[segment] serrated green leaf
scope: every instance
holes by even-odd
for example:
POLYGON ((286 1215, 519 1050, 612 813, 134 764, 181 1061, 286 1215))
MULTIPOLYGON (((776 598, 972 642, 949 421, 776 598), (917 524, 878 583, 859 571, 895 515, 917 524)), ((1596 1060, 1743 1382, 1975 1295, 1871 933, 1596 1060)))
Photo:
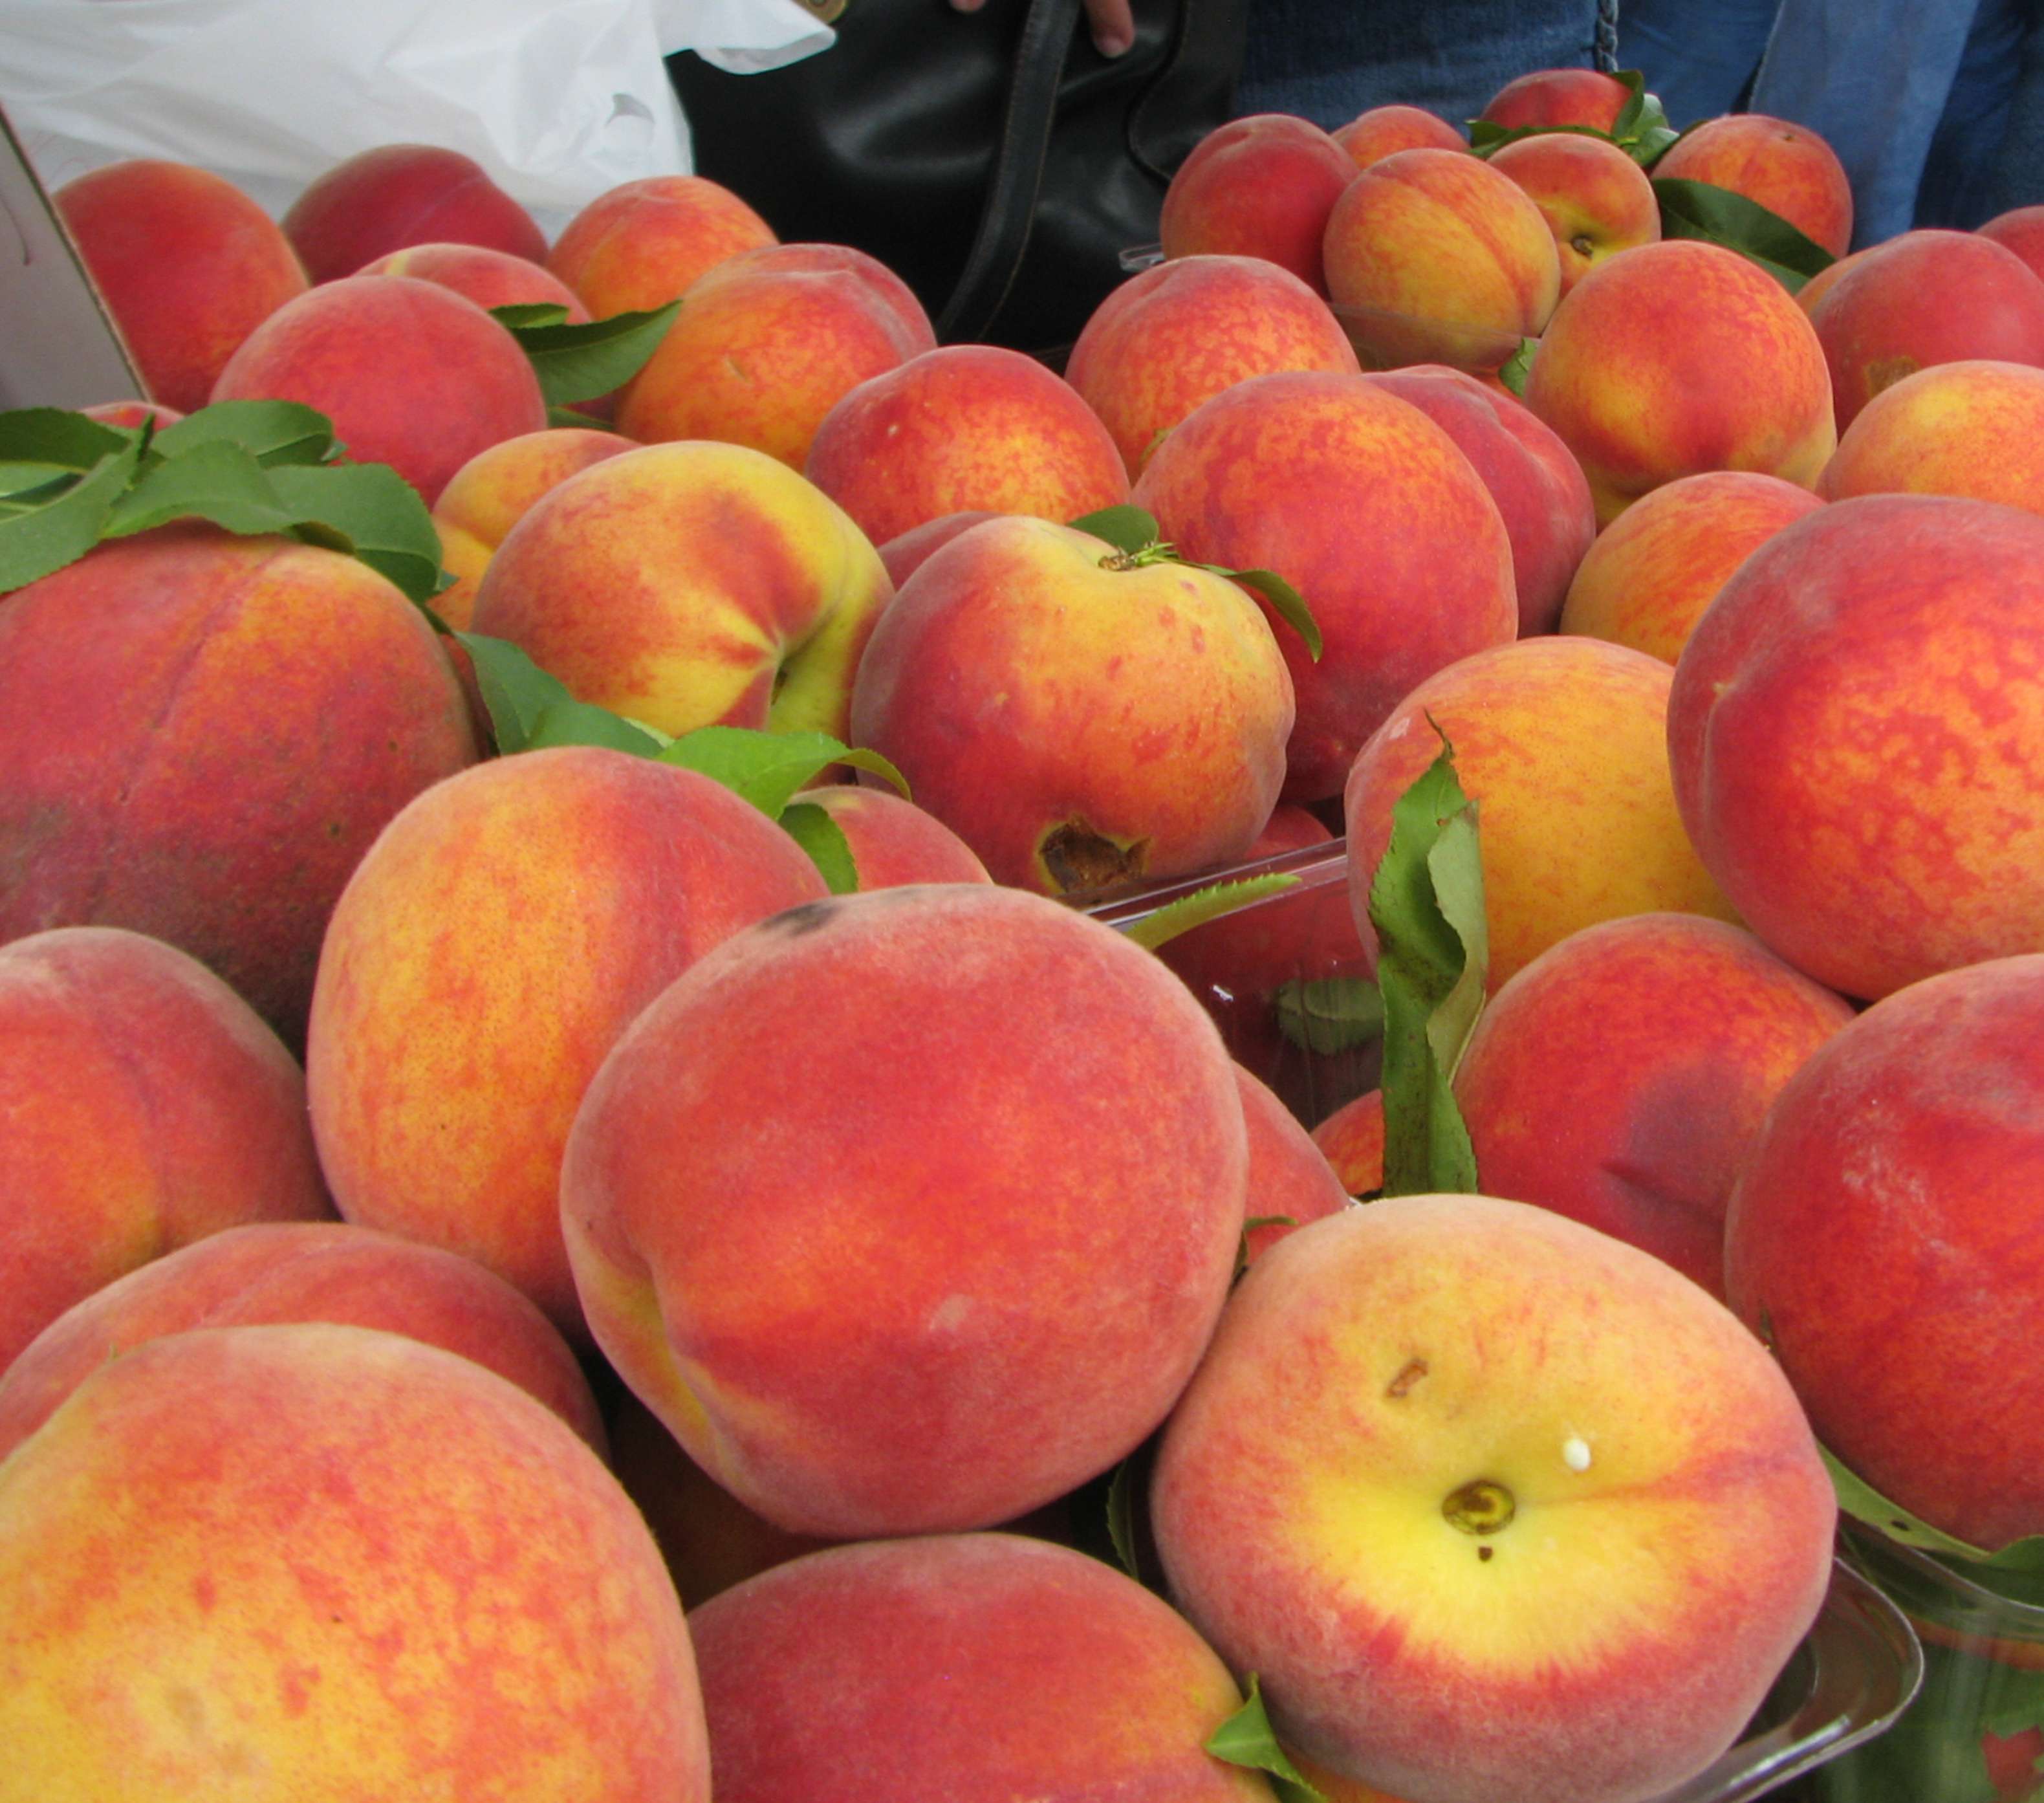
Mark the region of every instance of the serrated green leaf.
POLYGON ((10 461, 0 463, 0 500, 17 506, 60 492, 79 479, 79 471, 69 466, 47 462, 10 461))
POLYGON ((440 539, 425 504, 417 490, 386 464, 278 465, 266 472, 281 503, 294 514, 300 530, 316 527, 344 535, 353 555, 386 576, 415 602, 428 601, 444 587, 440 539))
POLYGON ((907 782, 884 755, 868 749, 848 748, 833 737, 820 732, 774 732, 728 726, 710 726, 681 736, 659 752, 661 759, 711 776, 777 819, 797 792, 832 766, 842 764, 880 775, 905 798, 909 793, 907 782))
POLYGON ((507 303, 486 309, 514 334, 528 329, 565 324, 568 322, 570 309, 563 303, 551 302, 507 303))
POLYGON ((1127 936, 1153 951, 1182 933, 1297 886, 1300 878, 1289 874, 1275 874, 1253 878, 1228 880, 1208 885, 1177 898, 1125 928, 1127 936))
POLYGON ((1473 1191, 1478 1184, 1473 1148, 1451 1091, 1453 1074, 1482 1005, 1488 967, 1488 946, 1475 810, 1455 778, 1452 746, 1435 724, 1443 748, 1432 763, 1395 803, 1390 840, 1373 878, 1368 911, 1378 940, 1377 973, 1383 1005, 1384 1195, 1473 1191))
POLYGON ((1128 1576, 1140 1580, 1135 1518, 1135 1455, 1130 1455, 1115 1467, 1107 1490, 1106 1512, 1108 1536, 1115 1555, 1128 1576))
POLYGON ((635 376, 652 356, 682 305, 676 299, 656 309, 619 313, 605 320, 569 325, 558 307, 545 309, 562 317, 523 323, 505 317, 540 311, 532 306, 491 309, 506 324, 532 363, 546 402, 553 406, 593 398, 613 392, 635 376))
POLYGON ((808 853, 833 894, 855 893, 859 887, 855 862, 842 827, 825 809, 813 802, 795 802, 784 807, 778 816, 781 825, 808 853))
POLYGON ((1835 1455, 1820 1446, 1819 1450, 1833 1482, 1841 1510, 1891 1539, 1944 1559, 1958 1561, 1969 1568, 1965 1575, 1986 1588, 1996 1588, 1993 1574, 2044 1574, 2044 1536, 2030 1536, 1993 1551, 1973 1546, 1927 1524, 1885 1497, 1849 1469, 1835 1455))
POLYGON ((536 664, 523 648, 508 640, 466 631, 455 631, 451 636, 469 652, 500 755, 511 755, 528 748, 535 729, 548 709, 571 698, 565 685, 536 664))
POLYGON ((1835 260, 1830 253, 1782 217, 1746 196, 1708 183, 1658 176, 1650 183, 1660 205, 1663 239, 1687 239, 1717 244, 1743 255, 1780 280, 1792 293, 1835 260))
POLYGON ((651 758, 662 748, 658 740, 641 727, 599 705, 568 697, 548 704, 532 723, 524 749, 533 750, 565 746, 596 746, 651 758))
POLYGON ((185 451, 146 468, 110 510, 102 535, 108 538, 126 537, 182 518, 203 518, 239 535, 287 534, 300 522, 280 499, 265 471, 252 453, 238 442, 221 439, 198 441, 185 451))
POLYGON ((1118 504, 1075 518, 1066 523, 1072 528, 1105 540, 1122 553, 1132 556, 1158 542, 1158 525, 1154 517, 1142 509, 1130 504, 1118 504))
POLYGON ((201 446, 223 440, 241 447, 263 467, 321 464, 339 454, 332 425, 328 416, 304 404, 279 400, 233 400, 211 404, 156 432, 152 448, 165 459, 182 457, 201 446))
POLYGON ((1289 1042, 1320 1056, 1331 1056, 1375 1041, 1382 1035, 1384 1016, 1381 991, 1377 982, 1359 977, 1337 977, 1313 979, 1291 978, 1272 991, 1272 1009, 1280 1034, 1289 1042))
POLYGON ((1534 125, 1507 128, 1487 121, 1474 120, 1469 121, 1471 150, 1486 159, 1504 145, 1530 137, 1560 133, 1586 136, 1615 143, 1612 133, 1591 126, 1579 125, 1534 125))
POLYGON ((136 434, 98 422, 79 413, 56 408, 38 407, 0 411, 0 463, 32 463, 84 473, 95 468, 103 459, 136 445, 136 434))
POLYGON ((76 480, 57 479, 43 485, 39 503, 0 515, 0 594, 11 591, 73 563, 95 545, 113 505, 128 488, 143 453, 140 435, 121 432, 60 409, 30 409, 0 413, 0 458, 13 463, 53 466, 76 472, 76 480))
POLYGON ((1204 1744, 1205 1751, 1226 1763, 1269 1774, 1279 1795, 1289 1803, 1326 1803, 1321 1794, 1302 1775, 1276 1740, 1261 1694, 1258 1674, 1252 1672, 1247 1678, 1247 1698, 1241 1708, 1222 1723, 1204 1744))
POLYGON ((1534 356, 1538 348, 1539 340, 1536 337, 1525 336, 1521 339, 1519 348, 1499 369, 1499 380, 1514 395, 1523 398, 1534 356))
POLYGON ((1313 663, 1320 660, 1324 648, 1323 637, 1316 621, 1304 598, 1281 575, 1265 568, 1233 571, 1216 566, 1203 566, 1252 589, 1262 596, 1285 621, 1301 636, 1313 663))
POLYGON ((1671 129, 1659 98, 1646 90, 1643 71, 1635 69, 1615 71, 1615 78, 1627 85, 1629 93, 1608 131, 1584 125, 1537 125, 1506 128, 1482 119, 1467 121, 1472 150, 1486 159, 1505 144, 1532 136, 1560 133, 1598 137, 1615 144, 1642 167, 1650 167, 1679 135, 1671 129))

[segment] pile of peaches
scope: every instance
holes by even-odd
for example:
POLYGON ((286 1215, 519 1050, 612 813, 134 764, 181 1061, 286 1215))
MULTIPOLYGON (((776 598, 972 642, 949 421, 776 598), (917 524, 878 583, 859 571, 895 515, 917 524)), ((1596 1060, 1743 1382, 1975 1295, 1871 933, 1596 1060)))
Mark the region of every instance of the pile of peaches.
MULTIPOLYGON (((183 521, 121 530, 0 602, 0 1800, 981 1800, 1321 1797, 1339 1803, 1645 1803, 1708 1774, 1738 1742, 1824 1603, 1839 1509, 1826 1456, 1958 1557, 2006 1554, 2044 1528, 2044 207, 1854 250, 1844 171, 1808 129, 1746 114, 1668 132, 1634 78, 1543 70, 1508 85, 1471 129, 1389 106, 1332 133, 1289 115, 1235 120, 1192 152, 1163 198, 1159 259, 1128 275, 1057 356, 936 340, 918 298, 856 248, 786 243, 736 194, 680 175, 597 195, 553 242, 471 162, 396 144, 334 168, 276 223, 217 175, 167 161, 110 165, 55 195, 146 388, 89 411, 140 440, 222 402, 301 402, 417 491, 448 577, 423 608, 328 534, 183 521), (1466 1132, 1482 1193, 1384 1195, 1381 1098, 1302 1120, 1245 1063, 1285 981, 1404 964, 1393 917, 1458 940, 1463 1035, 1438 1036, 1439 1107, 1466 1132), (1346 886, 1198 926, 1159 955, 1089 913, 1100 902, 1342 837, 1346 886), (551 409, 504 306, 597 323, 680 302, 673 325, 614 394, 551 409), (1470 805, 1485 905, 1472 929, 1428 901, 1408 802, 1444 752, 1470 805), (717 782, 687 750, 736 727, 802 763, 786 813, 717 782), (509 655, 573 702, 521 713, 498 679, 509 655)), ((10 450, 0 536, 63 486, 10 450)), ((2009 1799, 2031 1795, 2044 1734, 2003 1719, 2009 1799)))

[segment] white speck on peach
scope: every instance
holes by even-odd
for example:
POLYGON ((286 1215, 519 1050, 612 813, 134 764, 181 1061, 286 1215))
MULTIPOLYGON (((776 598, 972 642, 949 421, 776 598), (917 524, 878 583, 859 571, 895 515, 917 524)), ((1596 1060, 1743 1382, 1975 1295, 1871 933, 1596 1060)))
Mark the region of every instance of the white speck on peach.
POLYGON ((1579 1436, 1571 1436, 1565 1441, 1562 1449, 1563 1461, 1571 1470, 1580 1473, 1588 1470, 1592 1462, 1591 1449, 1586 1441, 1579 1436))
POLYGON ((934 1333, 947 1333, 960 1328, 973 1310, 973 1301, 968 1295, 955 1294, 946 1297, 932 1312, 927 1322, 927 1331, 934 1333))

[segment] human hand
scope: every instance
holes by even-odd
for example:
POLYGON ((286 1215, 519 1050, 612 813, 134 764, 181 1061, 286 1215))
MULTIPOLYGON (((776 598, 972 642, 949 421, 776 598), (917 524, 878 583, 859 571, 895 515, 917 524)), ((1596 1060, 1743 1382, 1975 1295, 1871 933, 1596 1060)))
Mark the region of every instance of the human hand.
MULTIPOLYGON (((1132 46, 1135 35, 1131 0, 1083 0, 1091 38, 1100 54, 1110 58, 1121 56, 1132 46)), ((951 6, 960 12, 977 11, 985 0, 951 0, 951 6)))

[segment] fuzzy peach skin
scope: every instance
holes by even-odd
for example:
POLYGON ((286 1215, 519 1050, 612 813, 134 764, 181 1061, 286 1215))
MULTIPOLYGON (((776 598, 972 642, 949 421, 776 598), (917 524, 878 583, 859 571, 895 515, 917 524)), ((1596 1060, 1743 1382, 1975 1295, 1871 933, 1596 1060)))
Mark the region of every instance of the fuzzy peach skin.
POLYGON ((610 188, 587 203, 564 228, 544 259, 550 270, 578 294, 599 320, 626 311, 654 309, 682 295, 701 275, 725 257, 778 242, 772 227, 734 192, 705 178, 689 174, 643 177, 610 188))
POLYGON ((1502 145, 1488 160, 1492 168, 1510 177, 1538 206, 1556 243, 1562 294, 1566 294, 1590 268, 1623 249, 1661 240, 1659 202, 1646 173, 1635 160, 1612 142, 1577 133, 1543 133, 1502 145))
POLYGON ((895 793, 879 788, 843 784, 811 788, 797 798, 796 805, 815 805, 832 820, 843 835, 863 890, 928 882, 992 882, 991 875, 969 845, 930 812, 895 793))
POLYGON ((877 545, 941 516, 964 510, 1023 513, 1062 523, 1128 500, 1129 479, 1108 429, 1070 384, 1035 359, 1001 346, 963 344, 939 347, 858 384, 841 398, 818 424, 804 468, 808 478, 843 508, 877 545))
POLYGON ((1510 540, 1521 637, 1553 630, 1571 578, 1597 535, 1594 503, 1581 469, 1562 440, 1516 398, 1463 371, 1441 365, 1424 364, 1367 375, 1371 383, 1413 404, 1445 430, 1469 459, 1499 507, 1510 540))
POLYGON ((917 567, 938 549, 973 525, 999 516, 988 509, 967 509, 943 515, 886 540, 877 547, 890 578, 897 590, 917 567))
POLYGON ((1677 479, 1642 496, 1596 537, 1575 571, 1562 606, 1558 627, 1561 632, 1602 639, 1648 653, 1673 666, 1706 607, 1746 556, 1781 529, 1823 505, 1819 495, 1781 478, 1754 471, 1709 471, 1677 479))
POLYGON ((1904 378, 1873 398, 1847 429, 1819 482, 1819 491, 1830 500, 1878 493, 1931 494, 1971 497, 2044 514, 2044 367, 1984 359, 1940 363, 1904 378))
POLYGON ((276 1036, 225 982, 186 954, 158 940, 116 927, 79 926, 33 933, 0 947, 0 1115, 9 1124, 0 1140, 0 1377, 50 1323, 111 1282, 173 1249, 249 1221, 328 1219, 332 1212, 304 1117, 304 1077, 276 1036))
POLYGON ((112 542, 9 596, 0 607, 0 940, 59 925, 124 925, 175 944, 217 970, 296 1048, 328 914, 355 864, 387 820, 422 788, 473 762, 478 752, 462 690, 437 636, 401 590, 353 557, 276 537, 240 537, 194 522, 112 542))
POLYGON ((1516 635, 1519 616, 1509 537, 1495 501, 1454 441, 1416 408, 1359 376, 1296 371, 1250 379, 1203 404, 1157 448, 1133 494, 1185 557, 1241 570, 1270 569, 1290 582, 1316 616, 1325 645, 1317 662, 1289 626, 1277 629, 1297 696, 1297 717, 1289 750, 1285 799, 1312 803, 1337 794, 1358 748, 1417 681, 1446 664, 1516 635))
POLYGON ((1321 245, 1329 211, 1357 170, 1348 153, 1326 130, 1304 117, 1288 113, 1266 113, 1232 118, 1207 133, 1179 164, 1166 190, 1159 214, 1159 238, 1166 259, 1206 254, 1251 256, 1278 264, 1324 296, 1327 292, 1321 245))
POLYGON ((746 928, 698 962, 644 1012, 597 1073, 571 1131, 562 1172, 562 1222, 591 1331, 613 1366, 712 1477, 769 1520, 793 1531, 843 1539, 989 1526, 1058 1497, 1124 1457, 1161 1421, 1202 1351, 1227 1290, 1244 1217, 1247 1134, 1231 1066, 1210 1021, 1161 963, 1113 929, 1049 899, 995 885, 936 883, 833 898, 746 928))
POLYGON ((1710 119, 1691 127, 1657 160, 1654 176, 1701 182, 1741 194, 1785 219, 1835 258, 1846 254, 1851 239, 1854 208, 1849 178, 1835 150, 1818 133, 1796 122, 1747 111, 1710 119))
POLYGON ((488 248, 536 263, 546 256, 546 240, 536 221, 473 158, 449 148, 401 142, 378 147, 346 158, 309 184, 283 217, 282 225, 315 283, 349 276, 385 253, 422 244, 452 242, 488 248))
POLYGON ((1854 1015, 1850 1003, 1787 966, 1742 928, 1692 914, 1652 912, 1589 926, 1557 943, 1499 988, 1479 1018, 1454 1076, 1454 1096, 1467 1125, 1485 1191, 1554 1209, 1654 1254, 1722 1299, 1723 1217, 1731 1187, 1775 1097, 1805 1059, 1854 1015))
POLYGON ((1243 1253, 1245 1263, 1251 1262, 1300 1226, 1347 1207, 1351 1198, 1327 1158, 1300 1121, 1271 1088, 1239 1063, 1235 1068, 1248 1135, 1249 1161, 1243 1253))
MULTIPOLYGON (((1376 358, 1385 367, 1417 361, 1466 361, 1454 352, 1461 333, 1499 338, 1504 348, 1498 356, 1476 360, 1493 367, 1516 348, 1520 337, 1541 333, 1561 292, 1559 262, 1554 236, 1535 200, 1510 177, 1460 149, 1419 148, 1392 153, 1355 174, 1329 213, 1323 243, 1327 290, 1335 307, 1394 316, 1397 329, 1417 321, 1420 341, 1436 325, 1445 332, 1440 351, 1376 358)), ((1354 325, 1367 362, 1374 348, 1399 351, 1397 340, 1377 347, 1364 323, 1354 325)))
POLYGON ((1384 1199, 1307 1225, 1264 1254, 1235 1289, 1212 1347, 1165 1429, 1151 1493, 1152 1523, 1173 1596, 1235 1670, 1256 1670, 1278 1735, 1325 1767, 1421 1803, 1509 1797, 1519 1803, 1634 1803, 1673 1789, 1731 1746, 1815 1617, 1829 1582, 1836 1503, 1807 1421, 1768 1352, 1720 1303, 1649 1255, 1546 1210, 1489 1197, 1437 1195, 1384 1199))
POLYGON ((346 1224, 307 1221, 232 1226, 160 1257, 96 1291, 51 1323, 0 1375, 0 1460, 33 1433, 97 1367, 144 1342, 194 1328, 323 1321, 400 1333, 475 1360, 546 1404, 600 1454, 605 1449, 604 1425, 589 1382, 568 1345, 528 1300, 473 1260, 417 1243, 346 1224))
POLYGON ((455 471, 482 448, 548 425, 546 407, 532 365, 509 332, 474 302, 445 286, 402 275, 363 275, 326 283, 274 312, 245 340, 221 371, 211 401, 274 399, 299 402, 328 415, 352 462, 389 463, 416 488, 429 509, 455 471))
POLYGON ((1070 1549, 1009 1534, 974 1532, 841 1547, 813 1553, 733 1588, 691 1613, 720 1803, 867 1803, 882 1797, 939 1796, 950 1803, 1008 1803, 1015 1797, 1168 1797, 1175 1803, 1251 1803, 1272 1796, 1265 1778, 1204 1752, 1204 1743, 1239 1705, 1242 1694, 1217 1656, 1166 1602, 1109 1566, 1070 1549))
POLYGON ((540 497, 571 475, 634 448, 634 441, 614 432, 577 427, 552 427, 502 440, 481 451, 459 467, 444 487, 432 513, 444 567, 455 582, 432 598, 433 609, 451 628, 463 631, 471 624, 476 591, 489 562, 509 530, 540 497))
POLYGON ((1370 107, 1330 133, 1360 169, 1397 150, 1427 147, 1467 150, 1467 140, 1458 126, 1424 109, 1397 102, 1370 107))
POLYGON ((2032 1398, 2044 1380, 2039 1340, 2029 1328, 2044 1291, 2044 955, 1984 959, 1900 989, 1867 1010, 1810 1059, 1780 1096, 1734 1189, 1727 1225, 1727 1288, 1734 1308, 1769 1342, 1827 1447, 1879 1493, 1945 1532, 1987 1551, 2044 1531, 2044 1454, 2032 1398))
POLYGON ((868 636, 893 590, 875 549, 851 517, 813 484, 764 452, 740 445, 687 441, 633 448, 561 481, 532 505, 500 544, 478 586, 471 619, 476 632, 514 641, 578 696, 676 736, 710 724, 845 734, 853 675, 868 636))
POLYGON ((694 960, 746 924, 826 893, 814 865, 774 821, 708 776, 605 748, 563 746, 490 761, 421 795, 393 821, 358 867, 336 907, 321 960, 306 1049, 311 1124, 337 1205, 350 1222, 417 1239, 478 1259, 532 1298, 565 1332, 586 1340, 559 1222, 559 1165, 570 1127, 591 1075, 634 1017, 694 960))
POLYGON ((1781 531, 1746 560, 1700 622, 1675 671, 1666 727, 1676 798, 1699 854, 1746 923, 1775 951, 1827 986, 1866 1001, 1944 969, 2044 947, 2044 520, 2012 508, 1964 498, 1884 494, 1835 502, 1781 531))
POLYGON ((202 168, 171 160, 140 159, 108 164, 57 188, 52 198, 152 398, 182 413, 204 406, 222 367, 255 327, 308 286, 306 275, 286 237, 252 198, 226 179, 202 168))
POLYGON ((1139 879, 1183 875, 1244 856, 1277 802, 1294 713, 1291 677, 1270 626, 1242 589, 1223 578, 1174 561, 1136 565, 1102 539, 1050 521, 1012 514, 974 526, 924 561, 889 605, 866 645, 853 690, 849 738, 886 756, 901 771, 917 802, 967 843, 997 881, 1054 894, 1085 894, 1139 879))
POLYGON ((2044 277, 2044 205, 2028 205, 2011 209, 1993 217, 1976 228, 1978 233, 2011 250, 2035 272, 2044 277))
POLYGON ((1301 279, 1266 259, 1209 253, 1173 259, 1134 275, 1108 294, 1084 325, 1065 362, 1064 377, 1107 425, 1132 478, 1138 475, 1158 441, 1202 402, 1248 377, 1293 368, 1356 372, 1356 352, 1325 301, 1301 279))
POLYGON ((2005 245, 1976 233, 1919 228, 1854 254, 1851 267, 1834 279, 1809 311, 1831 375, 1838 430, 1846 430, 1874 395, 1923 367, 1961 360, 1988 359, 2044 367, 2044 279, 2005 245))
POLYGON ((572 290, 537 261, 485 246, 440 242, 419 244, 391 251, 371 260, 352 274, 402 275, 435 283, 459 293, 486 310, 505 306, 553 305, 565 309, 569 323, 587 323, 590 314, 572 290))
POLYGON ((481 1365, 423 1341, 357 1327, 321 1324, 202 1328, 151 1341, 102 1366, 0 1465, 0 1582, 9 1627, 0 1654, 0 1742, 9 1748, 7 1795, 53 1803, 288 1795, 297 1803, 578 1798, 708 1803, 709 1781, 700 1694, 682 1613, 644 1521, 591 1449, 550 1409, 481 1365))
POLYGON ((1759 470, 1811 488, 1836 444, 1830 377, 1815 329, 1781 284, 1738 253, 1702 241, 1670 240, 1617 253, 1584 276, 1556 312, 1533 359, 1524 393, 1525 403, 1570 445, 1589 479, 1600 525, 1607 525, 1642 494, 1678 477, 1715 469, 1759 470))
POLYGON ((1353 913, 1372 960, 1377 941, 1366 916, 1369 884, 1387 845, 1394 802, 1441 753, 1441 733, 1451 743, 1461 790, 1476 802, 1488 925, 1491 991, 1558 940, 1600 921, 1662 909, 1732 918, 1731 907, 1690 844, 1672 789, 1666 740, 1671 670, 1645 654, 1588 638, 1554 636, 1519 641, 1469 657, 1418 684, 1356 756, 1344 790, 1353 913))
POLYGON ((1312 1136, 1347 1191, 1356 1198, 1370 1194, 1382 1188, 1385 1128, 1382 1091, 1374 1088, 1347 1102, 1313 1126, 1312 1136))
POLYGON ((1582 125, 1608 133, 1631 94, 1627 85, 1612 75, 1585 67, 1530 71, 1507 82, 1481 110, 1481 119, 1506 129, 1582 125))
POLYGON ((934 332, 912 292, 877 260, 849 247, 797 244, 743 251, 713 266, 688 287, 682 311, 647 363, 623 389, 615 411, 618 429, 643 442, 705 438, 751 445, 801 471, 820 421, 850 389, 936 347, 934 332))

